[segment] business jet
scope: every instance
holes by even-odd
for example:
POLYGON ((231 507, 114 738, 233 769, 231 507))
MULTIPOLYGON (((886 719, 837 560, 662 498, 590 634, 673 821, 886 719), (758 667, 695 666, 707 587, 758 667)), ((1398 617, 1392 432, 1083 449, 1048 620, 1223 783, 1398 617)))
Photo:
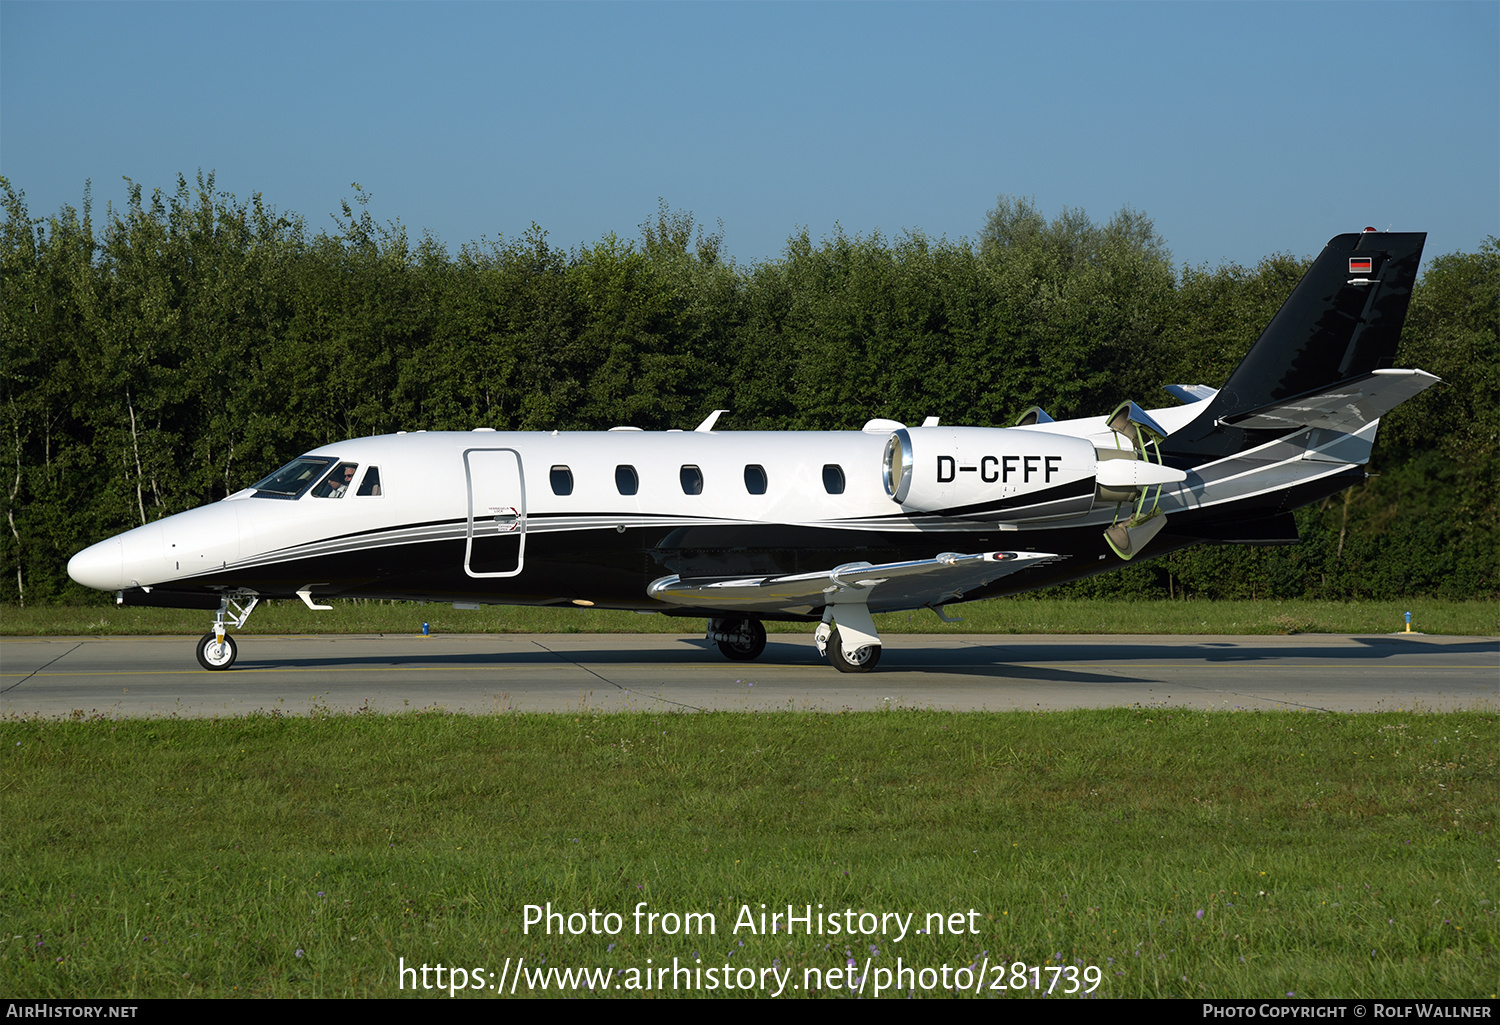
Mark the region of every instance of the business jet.
POLYGON ((222 501, 138 527, 81 551, 68 564, 74 581, 117 594, 118 603, 217 610, 195 653, 205 670, 228 670, 238 655, 233 636, 261 600, 298 598, 314 611, 346 597, 444 602, 464 609, 499 604, 625 609, 707 619, 707 636, 729 660, 752 660, 764 652, 766 620, 808 621, 819 651, 841 672, 865 672, 877 666, 882 645, 872 613, 929 608, 945 619, 950 605, 1047 587, 1197 544, 1286 544, 1298 540, 1291 511, 1363 481, 1381 415, 1438 381, 1421 370, 1391 368, 1426 235, 1366 230, 1333 238, 1222 387, 1167 385, 1181 405, 1147 410, 1128 400, 1104 416, 1058 422, 1034 407, 1005 429, 871 419, 859 432, 743 432, 716 430, 718 409, 692 431, 516 432, 415 432, 342 441, 314 449, 222 501))

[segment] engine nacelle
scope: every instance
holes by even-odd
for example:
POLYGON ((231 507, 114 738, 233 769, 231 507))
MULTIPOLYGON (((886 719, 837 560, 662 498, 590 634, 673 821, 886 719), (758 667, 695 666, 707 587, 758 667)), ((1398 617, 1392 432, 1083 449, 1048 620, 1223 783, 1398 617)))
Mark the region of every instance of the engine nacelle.
POLYGON ((1089 512, 1095 497, 1096 451, 1089 441, 1064 435, 1013 428, 913 427, 893 431, 885 450, 883 472, 885 491, 905 509, 965 518, 1015 522, 1073 517, 1089 512))

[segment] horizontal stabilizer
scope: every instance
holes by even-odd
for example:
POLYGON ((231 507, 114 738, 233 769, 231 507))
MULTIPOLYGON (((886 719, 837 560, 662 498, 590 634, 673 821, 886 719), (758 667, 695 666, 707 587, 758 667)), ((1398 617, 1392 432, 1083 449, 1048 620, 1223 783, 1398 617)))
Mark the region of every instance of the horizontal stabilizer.
POLYGON ((648 586, 648 596, 659 601, 690 608, 741 610, 754 612, 803 614, 826 605, 853 602, 867 603, 872 612, 914 609, 963 599, 963 595, 1020 569, 1056 560, 1058 555, 1030 552, 990 552, 979 554, 944 553, 932 559, 874 565, 863 562, 845 564, 828 571, 780 576, 725 578, 701 578, 663 577, 648 586))
POLYGON ((1271 429, 1318 427, 1352 434, 1378 419, 1391 409, 1439 381, 1435 376, 1420 370, 1378 369, 1368 375, 1348 381, 1329 389, 1226 417, 1224 422, 1240 428, 1271 429))

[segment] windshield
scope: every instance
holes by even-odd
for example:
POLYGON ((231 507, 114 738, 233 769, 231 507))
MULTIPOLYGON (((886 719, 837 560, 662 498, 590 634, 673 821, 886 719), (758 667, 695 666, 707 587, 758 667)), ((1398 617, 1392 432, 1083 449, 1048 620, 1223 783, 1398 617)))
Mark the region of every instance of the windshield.
POLYGON ((320 477, 323 470, 333 462, 331 458, 311 457, 299 457, 253 485, 257 497, 284 499, 297 499, 320 477))

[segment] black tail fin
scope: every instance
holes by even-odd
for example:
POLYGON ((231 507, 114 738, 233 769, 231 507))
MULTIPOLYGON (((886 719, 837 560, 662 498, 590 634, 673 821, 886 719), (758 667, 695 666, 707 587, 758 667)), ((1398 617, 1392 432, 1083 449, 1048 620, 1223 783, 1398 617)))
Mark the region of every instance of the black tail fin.
POLYGON ((1368 230, 1333 237, 1224 385, 1195 420, 1162 443, 1164 454, 1195 460, 1230 454, 1265 439, 1266 431, 1233 427, 1227 421, 1243 419, 1255 410, 1317 393, 1391 365, 1405 318, 1425 239, 1425 233, 1384 233, 1368 230))

